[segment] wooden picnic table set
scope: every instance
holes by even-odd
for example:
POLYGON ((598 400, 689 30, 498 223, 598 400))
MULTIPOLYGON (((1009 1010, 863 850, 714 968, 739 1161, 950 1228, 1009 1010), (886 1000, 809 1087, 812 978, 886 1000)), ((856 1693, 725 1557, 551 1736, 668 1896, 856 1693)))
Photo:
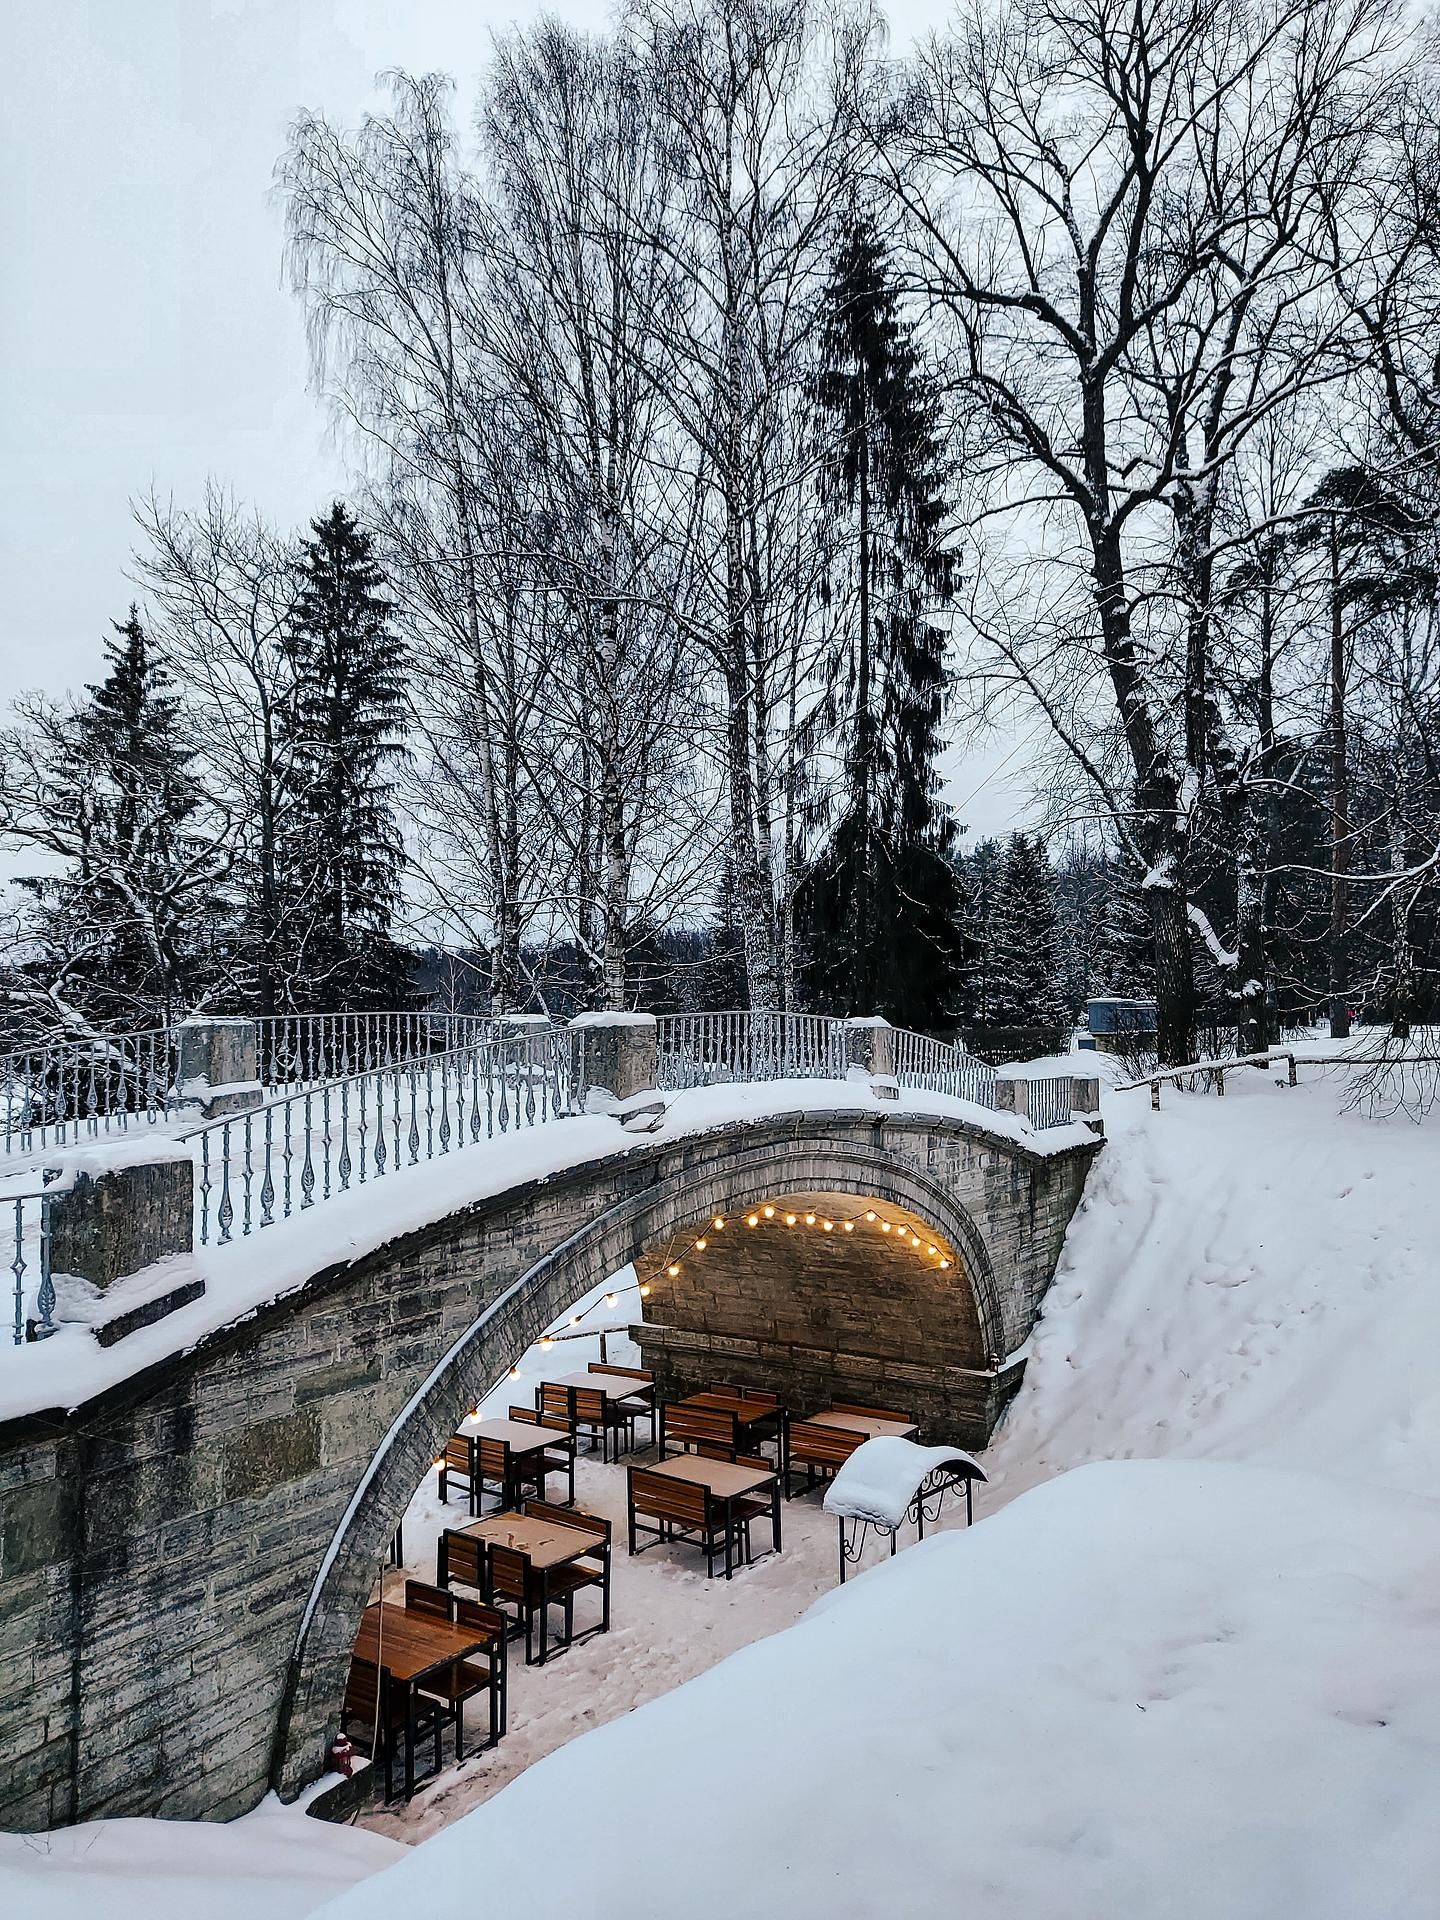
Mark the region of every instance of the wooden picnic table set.
POLYGON ((464 1757, 465 1703, 483 1693, 489 1700, 489 1746, 505 1733, 508 1704, 508 1641, 524 1635, 526 1665, 544 1665, 554 1651, 610 1629, 612 1523, 575 1505, 575 1460, 581 1438, 608 1460, 635 1449, 637 1420, 647 1418, 657 1458, 628 1466, 628 1549, 632 1556, 658 1544, 688 1543, 703 1552, 709 1577, 754 1563, 754 1530, 768 1522, 771 1554, 782 1549, 781 1499, 791 1497, 791 1476, 804 1471, 807 1488, 833 1476, 858 1446, 879 1435, 914 1436, 916 1422, 906 1413, 842 1403, 794 1420, 772 1392, 724 1384, 670 1403, 657 1402, 654 1378, 642 1370, 592 1364, 589 1371, 538 1384, 533 1407, 510 1406, 507 1418, 473 1417, 447 1444, 439 1462, 441 1501, 462 1490, 471 1514, 467 1524, 441 1529, 433 1584, 407 1579, 404 1605, 375 1601, 365 1610, 355 1645, 342 1725, 364 1729, 372 1757, 384 1762, 387 1799, 393 1797, 395 1761, 402 1757, 405 1796, 415 1792, 417 1749, 432 1740, 434 1772, 442 1765, 442 1732, 454 1724, 457 1759, 464 1757), (576 1633, 575 1603, 588 1593, 599 1599, 599 1620, 576 1633), (563 1475, 564 1499, 548 1498, 548 1482, 563 1475), (563 1621, 557 1637, 550 1617, 558 1607, 563 1621))

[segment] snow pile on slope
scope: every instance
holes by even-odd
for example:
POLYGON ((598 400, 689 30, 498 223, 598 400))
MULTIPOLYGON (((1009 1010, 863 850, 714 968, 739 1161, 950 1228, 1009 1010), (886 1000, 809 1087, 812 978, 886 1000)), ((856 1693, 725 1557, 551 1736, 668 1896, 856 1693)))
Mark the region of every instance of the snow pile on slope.
POLYGON ((405 1856, 407 1848, 373 1833, 311 1819, 296 1808, 284 1809, 272 1798, 251 1814, 229 1824, 129 1819, 98 1821, 41 1835, 0 1835, 0 1913, 25 1920, 157 1920, 157 1916, 196 1915, 211 1920, 301 1920, 364 1877, 405 1856))
POLYGON ((1033 1491, 971 1531, 935 1536, 818 1604, 797 1626, 752 1646, 687 1686, 551 1755, 475 1812, 324 1910, 336 1920, 389 1920, 399 1911, 461 1912, 483 1886, 487 1911, 632 1920, 785 1915, 797 1920, 977 1913, 987 1920, 1113 1920, 1114 1915, 1396 1920, 1428 1909, 1440 1864, 1440 1504, 1400 1495, 1347 1495, 1322 1478, 1212 1464, 1168 1462, 1092 1466, 1033 1491))
POLYGON ((995 1499, 1088 1459, 1179 1455, 1228 1458, 1330 1471, 1428 1494, 1440 1487, 1440 1286, 1436 1285, 1438 1126, 1344 1114, 1345 1079, 1309 1077, 1293 1090, 1276 1074, 1243 1069, 1227 1079, 1226 1096, 1165 1094, 1162 1111, 1151 1113, 1145 1091, 1104 1097, 1109 1146, 1094 1167, 1033 1338, 1023 1388, 985 1462, 995 1499))

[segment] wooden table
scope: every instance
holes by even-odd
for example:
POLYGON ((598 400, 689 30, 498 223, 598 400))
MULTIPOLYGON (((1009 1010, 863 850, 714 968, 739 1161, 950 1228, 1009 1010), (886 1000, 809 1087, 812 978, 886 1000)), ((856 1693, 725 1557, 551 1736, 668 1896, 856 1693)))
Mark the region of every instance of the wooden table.
POLYGON ((807 1424, 826 1426, 858 1434, 867 1439, 890 1436, 911 1437, 918 1431, 916 1424, 888 1420, 866 1415, 827 1410, 804 1416, 807 1424))
POLYGON ((545 1664, 548 1652, 548 1575, 553 1569, 590 1554, 600 1554, 606 1561, 606 1581, 609 1577, 607 1546, 596 1534, 546 1518, 514 1512, 501 1512, 472 1523, 459 1531, 525 1554, 532 1570, 539 1576, 541 1598, 538 1664, 545 1664))
POLYGON ((731 1577, 732 1504, 742 1496, 770 1489, 773 1552, 781 1551, 780 1482, 779 1469, 764 1471, 695 1455, 679 1455, 644 1468, 645 1472, 702 1486, 727 1508, 726 1577, 731 1577))
POLYGON ((405 1776, 407 1797, 414 1794, 415 1701, 420 1682, 426 1677, 489 1647, 490 1635, 468 1627, 462 1628, 431 1615, 416 1613, 402 1607, 376 1602, 365 1608, 352 1656, 388 1670, 392 1678, 406 1686, 406 1733, 405 1776))
POLYGON ((623 1375, 600 1372, 579 1372, 547 1384, 599 1391, 607 1401, 617 1401, 632 1397, 642 1398, 654 1392, 653 1382, 623 1375))
POLYGON ((733 1413, 738 1426, 754 1426, 769 1420, 779 1421, 783 1411, 776 1403, 711 1391, 702 1391, 686 1397, 675 1404, 733 1413))

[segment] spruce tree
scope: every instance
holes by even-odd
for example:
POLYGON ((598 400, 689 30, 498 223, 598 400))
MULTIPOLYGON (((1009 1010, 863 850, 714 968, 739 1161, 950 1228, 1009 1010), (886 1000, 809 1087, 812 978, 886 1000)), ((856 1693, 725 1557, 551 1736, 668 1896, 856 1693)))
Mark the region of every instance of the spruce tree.
POLYGON ((393 939, 392 922, 399 903, 402 848, 394 811, 393 768, 400 753, 405 704, 404 662, 372 542, 338 501, 303 545, 290 642, 294 687, 286 778, 292 795, 286 914, 293 1005, 340 1009, 401 1004, 408 998, 408 961, 393 939))
POLYGON ((1041 1027, 1063 1029, 1068 1021, 1061 987, 1055 876, 1042 842, 1016 832, 1007 845, 995 903, 990 991, 992 1023, 1001 1028, 1041 1027))
POLYGON ((112 622, 115 636, 104 643, 110 671, 101 682, 87 684, 87 699, 56 725, 51 810, 56 827, 52 844, 72 852, 72 862, 61 875, 29 883, 41 906, 41 928, 52 950, 88 953, 74 986, 96 1023, 157 1024, 182 1013, 194 988, 223 862, 195 837, 193 820, 201 803, 171 676, 154 651, 134 605, 125 623, 112 622))
POLYGON ((811 820, 826 836, 797 895, 796 923, 811 994, 818 1004, 838 1012, 883 1013, 900 1024, 929 1029, 954 1020, 963 980, 962 898, 952 856, 957 829, 939 797, 937 768, 945 679, 945 635, 931 615, 954 595, 953 559, 944 542, 948 515, 937 397, 900 306, 884 245, 868 221, 859 218, 845 238, 827 289, 815 401, 822 439, 821 491, 849 577, 828 661, 821 722, 837 741, 843 776, 840 794, 811 820))

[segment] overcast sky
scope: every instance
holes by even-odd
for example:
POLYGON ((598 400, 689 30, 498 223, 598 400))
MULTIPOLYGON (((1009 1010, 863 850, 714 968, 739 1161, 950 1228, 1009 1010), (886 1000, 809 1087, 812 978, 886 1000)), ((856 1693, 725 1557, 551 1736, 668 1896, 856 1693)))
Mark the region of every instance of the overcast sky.
MULTIPOLYGON (((494 31, 541 9, 509 0, 27 0, 0 4, 0 389, 5 454, 0 463, 0 684, 6 694, 34 686, 58 693, 96 676, 101 639, 129 602, 130 500, 150 488, 191 503, 212 474, 277 522, 298 526, 345 484, 339 454, 309 393, 300 308, 280 285, 281 215, 270 199, 272 170, 300 105, 352 125, 374 98, 374 76, 392 65, 455 73, 467 102, 494 31)), ((1023 786, 1023 753, 993 773, 1008 744, 953 766, 953 799, 981 790, 964 810, 974 833, 1003 827, 1023 786)), ((891 13, 896 42, 941 21, 946 0, 908 0, 891 13)), ((603 25, 608 0, 568 0, 550 9, 580 25, 603 25)))

